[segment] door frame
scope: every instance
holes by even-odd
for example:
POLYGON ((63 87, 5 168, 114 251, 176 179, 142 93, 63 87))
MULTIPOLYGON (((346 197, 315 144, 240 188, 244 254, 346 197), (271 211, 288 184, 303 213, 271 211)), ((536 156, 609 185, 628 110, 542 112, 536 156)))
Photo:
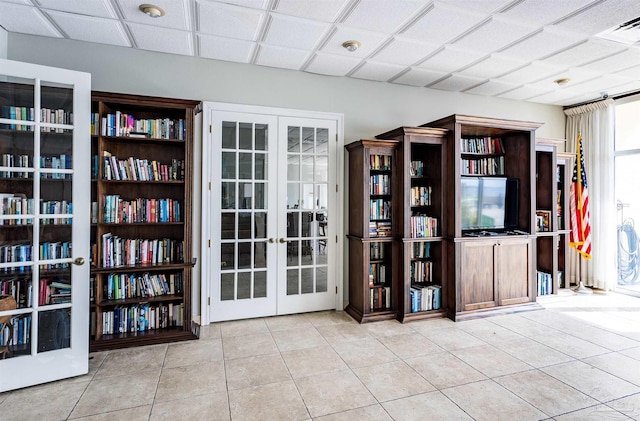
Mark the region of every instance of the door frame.
POLYGON ((210 259, 204 257, 210 256, 210 248, 214 239, 210 237, 211 227, 211 203, 213 172, 212 166, 206 164, 212 161, 212 145, 213 135, 210 129, 212 123, 211 116, 213 111, 269 115, 269 116, 331 120, 336 122, 337 145, 336 150, 337 191, 335 207, 338 215, 343 211, 341 217, 343 223, 336 224, 336 257, 334 267, 329 268, 335 278, 337 287, 334 310, 343 310, 344 284, 343 274, 344 250, 343 241, 338 240, 344 236, 344 193, 344 115, 340 113, 334 113, 300 110, 272 107, 206 101, 202 102, 202 146, 201 155, 202 159, 201 172, 201 227, 200 231, 201 243, 200 254, 201 258, 200 269, 200 324, 205 325, 210 324, 211 298, 212 294, 210 281, 214 268, 210 259))

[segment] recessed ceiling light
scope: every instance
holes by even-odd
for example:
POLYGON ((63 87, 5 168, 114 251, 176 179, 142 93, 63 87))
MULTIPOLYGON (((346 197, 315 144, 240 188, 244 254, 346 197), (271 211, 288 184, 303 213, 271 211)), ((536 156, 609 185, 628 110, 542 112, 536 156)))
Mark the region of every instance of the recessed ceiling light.
POLYGON ((141 4, 138 9, 142 11, 142 12, 153 18, 156 18, 161 17, 165 15, 165 13, 163 9, 155 5, 151 4, 141 4))
POLYGON ((358 41, 352 40, 348 40, 350 41, 346 41, 341 45, 350 52, 353 52, 357 50, 361 45, 362 44, 358 41))
POLYGON ((554 79, 554 83, 558 85, 559 86, 563 86, 569 83, 571 79, 569 78, 560 78, 555 80, 554 79))

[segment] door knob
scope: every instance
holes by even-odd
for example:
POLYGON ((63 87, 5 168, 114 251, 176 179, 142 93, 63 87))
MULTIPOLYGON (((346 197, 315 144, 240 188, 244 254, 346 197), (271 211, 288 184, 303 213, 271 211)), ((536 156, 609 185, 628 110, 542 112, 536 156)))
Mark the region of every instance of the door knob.
POLYGON ((84 264, 85 263, 85 259, 82 257, 78 257, 74 259, 73 264, 76 265, 80 266, 84 264))
POLYGON ((270 238, 269 237, 268 242, 272 244, 273 243, 275 242, 274 238, 270 238))
POLYGON ((280 243, 284 243, 287 241, 283 238, 280 238, 279 241, 280 243))

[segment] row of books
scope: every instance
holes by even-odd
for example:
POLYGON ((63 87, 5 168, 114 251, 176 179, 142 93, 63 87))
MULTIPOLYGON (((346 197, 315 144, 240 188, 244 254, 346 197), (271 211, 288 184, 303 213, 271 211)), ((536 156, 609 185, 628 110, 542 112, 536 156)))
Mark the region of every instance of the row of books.
POLYGON ((391 309, 391 287, 377 287, 375 288, 370 288, 370 309, 373 311, 380 310, 391 309))
POLYGON ((369 268, 369 286, 372 287, 376 285, 386 284, 387 274, 386 265, 382 263, 370 263, 369 268))
POLYGON ((411 188, 410 195, 410 206, 429 206, 433 203, 431 202, 432 196, 432 186, 415 186, 411 188))
POLYGON ((370 195, 386 195, 390 194, 391 189, 390 188, 390 176, 387 174, 376 174, 370 176, 370 195))
POLYGON ((392 227, 390 221, 369 221, 369 237, 388 237, 392 235, 392 227))
MULTIPOLYGON (((28 243, 21 243, 17 244, 6 245, 0 246, 0 263, 30 262, 32 257, 32 246, 28 243)), ((15 266, 13 267, 6 267, 1 270, 5 273, 24 272, 28 269, 26 266, 15 266)))
POLYGON ((370 155, 370 170, 382 170, 386 171, 391 170, 391 155, 380 155, 374 154, 376 155, 370 155))
POLYGON ((433 282, 433 263, 430 261, 418 260, 416 261, 411 261, 410 266, 410 279, 412 283, 421 282, 433 282))
POLYGON ((99 113, 95 112, 94 114, 93 111, 90 115, 90 131, 91 135, 95 135, 96 136, 100 135, 100 118, 99 113))
MULTIPOLYGON (((72 246, 71 242, 66 241, 62 242, 44 242, 39 245, 39 256, 41 260, 46 260, 67 259, 72 257, 72 246)), ((63 269, 68 267, 70 263, 49 263, 39 266, 43 269, 63 269)))
POLYGON ((32 306, 32 280, 27 277, 14 277, 12 278, 0 280, 0 295, 11 295, 16 300, 17 308, 24 308, 32 306))
MULTIPOLYGON (((34 198, 28 198, 22 194, 0 193, 0 215, 34 215, 35 211, 34 206, 34 198)), ((27 225, 32 224, 32 219, 0 219, 0 225, 27 225)))
POLYGON ((412 258, 428 258, 430 257, 430 253, 431 243, 427 242, 414 242, 412 245, 412 250, 411 254, 412 258))
POLYGON ((537 293, 538 296, 547 295, 552 294, 553 290, 553 277, 551 273, 541 271, 537 271, 536 275, 537 293))
POLYGON ((102 118, 100 130, 103 136, 118 136, 141 137, 183 140, 186 140, 186 122, 182 119, 159 118, 155 119, 137 119, 132 115, 116 111, 115 114, 107 114, 107 116, 102 118))
POLYGON ((183 286, 182 273, 156 274, 144 273, 128 274, 124 273, 122 274, 109 274, 107 277, 107 282, 103 284, 103 297, 109 300, 154 297, 158 296, 180 294, 183 286))
POLYGON ((149 181, 159 181, 184 180, 184 160, 172 159, 171 164, 164 164, 154 160, 141 159, 130 157, 127 159, 120 159, 108 152, 104 150, 103 180, 110 180, 149 181))
POLYGON ((103 223, 156 223, 179 222, 181 219, 181 206, 178 200, 167 198, 138 198, 131 200, 123 200, 120 195, 107 195, 103 196, 102 203, 104 213, 103 218, 103 223))
POLYGON ((466 175, 504 175, 504 159, 503 155, 498 157, 490 157, 475 159, 461 159, 461 174, 466 175))
POLYGON ((145 303, 141 304, 128 306, 117 306, 113 310, 102 312, 102 334, 109 334, 132 333, 183 325, 183 315, 184 305, 181 303, 168 303, 152 304, 145 303))
POLYGON ((419 312, 424 311, 437 310, 441 308, 441 285, 412 284, 410 289, 411 307, 411 312, 419 312))
MULTIPOLYGON (((73 204, 64 200, 62 201, 41 201, 41 206, 40 213, 44 215, 59 214, 73 214, 73 204)), ((72 218, 42 218, 42 224, 69 224, 72 222, 72 218)))
MULTIPOLYGON (((0 166, 4 167, 25 168, 32 168, 32 163, 30 155, 24 154, 20 155, 20 154, 15 155, 7 153, 5 153, 0 156, 0 166)), ((27 171, 0 171, 0 178, 31 178, 31 172, 27 171)))
POLYGON ((71 302, 71 282, 69 279, 59 278, 44 278, 40 280, 39 287, 40 288, 39 295, 39 305, 45 305, 67 303, 71 302))
POLYGON ((411 238, 419 238, 436 237, 438 234, 438 219, 434 217, 419 215, 410 217, 410 234, 411 238))
POLYGON ((49 155, 45 155, 41 156, 39 160, 39 164, 40 168, 55 169, 72 169, 72 159, 70 154, 61 154, 56 156, 49 155))
POLYGON ((383 199, 371 199, 370 202, 370 220, 391 219, 391 201, 383 199))
POLYGON ((504 146, 501 138, 489 137, 478 137, 474 138, 460 138, 461 153, 492 154, 504 154, 505 152, 504 146))
POLYGON ((8 329, 3 329, 0 332, 0 343, 4 344, 19 345, 25 345, 30 343, 31 323, 31 315, 19 315, 11 318, 9 322, 12 327, 12 330, 8 329), (13 337, 10 336, 10 332, 13 332, 13 337))
POLYGON ((424 163, 421 161, 411 161, 410 168, 410 175, 413 176, 419 177, 423 176, 424 170, 424 163))
MULTIPOLYGON (((63 109, 40 108, 40 122, 44 123, 59 124, 73 124, 73 113, 63 109)), ((31 121, 35 121, 35 107, 9 106, 2 106, 0 109, 0 117, 13 120, 31 121)), ((28 130, 26 125, 18 125, 12 124, 12 129, 19 130, 28 130)), ((43 128, 43 131, 50 131, 46 128, 43 128)))
POLYGON ((388 253, 387 248, 389 245, 389 243, 376 242, 372 242, 370 245, 370 260, 384 260, 388 253))
POLYGON ((161 239, 128 239, 113 235, 110 233, 104 233, 101 240, 102 268, 114 267, 126 265, 176 263, 183 262, 183 256, 184 245, 182 241, 178 241, 167 238, 161 239))

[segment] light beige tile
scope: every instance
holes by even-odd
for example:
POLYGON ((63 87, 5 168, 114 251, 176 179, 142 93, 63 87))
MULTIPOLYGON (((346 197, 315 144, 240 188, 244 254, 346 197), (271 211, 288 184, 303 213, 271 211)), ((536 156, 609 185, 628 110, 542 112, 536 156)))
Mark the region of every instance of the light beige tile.
POLYGON ((334 349, 347 364, 352 368, 360 367, 370 365, 374 365, 398 360, 398 357, 390 351, 375 338, 346 342, 334 345, 334 349))
POLYGON ((558 380, 538 370, 533 370, 496 378, 494 380, 505 388, 512 392, 549 416, 554 416, 573 411, 590 406, 598 404, 599 402, 558 380))
POLYGON ((130 408, 84 417, 73 419, 76 421, 148 421, 152 406, 150 405, 137 406, 139 407, 130 408))
POLYGON ((605 420, 610 421, 614 421, 618 420, 623 421, 630 419, 623 414, 605 405, 599 405, 587 408, 574 412, 553 418, 557 421, 601 421, 605 420))
POLYGON ((45 385, 17 390, 5 395, 4 401, 0 405, 0 418, 3 421, 33 421, 56 420, 66 419, 71 413, 74 407, 87 388, 89 384, 88 382, 81 383, 65 382, 54 382, 45 385))
POLYGON ((462 322, 460 329, 489 344, 497 346, 506 341, 510 341, 523 338, 523 336, 511 330, 493 323, 488 319, 481 319, 476 321, 485 323, 465 324, 462 322))
POLYGON ((437 353, 444 350, 417 332, 411 332, 411 333, 379 337, 378 340, 401 359, 409 358, 437 353))
POLYGON ((313 326, 306 316, 305 314, 295 314, 293 315, 288 315, 280 316, 268 317, 264 319, 267 326, 270 331, 273 332, 281 330, 296 329, 306 329, 313 328, 313 326))
POLYGON ((352 421, 356 420, 377 421, 392 421, 392 419, 380 405, 373 405, 337 413, 316 418, 316 421, 352 421))
POLYGON ((640 394, 634 394, 634 395, 608 402, 607 405, 612 408, 624 414, 630 418, 636 420, 640 420, 640 394))
POLYGON ((99 414, 108 411, 113 411, 152 404, 158 382, 160 371, 158 370, 101 379, 95 379, 91 382, 78 402, 71 415, 71 419, 85 416, 99 414))
POLYGON ((545 414, 520 398, 491 380, 486 380, 442 390, 443 395, 444 394, 475 420, 482 421, 514 420, 518 419, 523 420, 537 420, 547 418, 545 414))
POLYGON ((435 390, 436 389, 412 368, 402 361, 390 362, 392 363, 381 364, 359 368, 353 370, 356 375, 379 402, 382 402, 419 394, 435 390))
POLYGON ((228 338, 233 337, 268 333, 269 330, 263 318, 252 319, 223 322, 218 326, 220 326, 222 338, 228 338))
POLYGON ((2 404, 10 394, 10 392, 4 392, 0 393, 0 404, 2 404))
POLYGON ((550 375, 584 393, 602 402, 617 399, 640 392, 640 388, 626 381, 580 361, 575 361, 542 368, 541 370, 550 375))
POLYGON ((533 337, 531 339, 578 359, 585 358, 610 352, 608 349, 604 348, 563 332, 551 333, 550 333, 533 337))
POLYGON ((164 363, 164 368, 171 368, 189 365, 193 365, 223 360, 222 343, 221 339, 213 340, 198 340, 174 343, 168 345, 166 356, 164 363))
POLYGON ((211 323, 213 324, 205 325, 200 327, 200 337, 199 335, 200 340, 222 339, 220 338, 222 337, 221 332, 220 323, 211 323))
POLYGON ((491 322, 508 329, 521 335, 526 337, 530 337, 545 334, 554 329, 548 326, 526 318, 519 314, 510 314, 508 315, 500 315, 491 318, 491 322))
POLYGON ((183 399, 164 402, 154 403, 149 421, 197 420, 200 421, 229 421, 230 417, 227 393, 225 392, 214 393, 191 397, 183 399))
POLYGON ((335 371, 339 371, 349 368, 331 346, 324 346, 284 352, 281 354, 289 371, 294 379, 297 378, 335 371))
POLYGON ((533 367, 491 345, 484 345, 452 351, 450 352, 483 374, 490 378, 503 375, 524 371, 532 369, 533 367))
POLYGON ((156 371, 162 368, 164 361, 167 348, 166 344, 155 345, 140 347, 135 347, 111 351, 109 353, 95 375, 95 379, 100 379, 108 377, 118 376, 147 371, 156 371))
POLYGON ((369 334, 375 337, 379 338, 387 336, 403 334, 408 334, 414 332, 413 328, 406 324, 402 324, 396 320, 385 320, 377 322, 366 324, 362 326, 367 330, 369 334))
POLYGON ((426 419, 432 420, 461 421, 471 421, 472 419, 450 400, 439 391, 427 393, 387 402, 382 403, 382 405, 395 421, 423 421, 426 419))
POLYGON ((298 379, 294 380, 312 418, 370 405, 377 403, 375 399, 354 374, 349 370, 327 373, 298 379))
POLYGON ((253 356, 269 354, 278 352, 278 349, 274 340, 270 333, 264 333, 262 334, 248 335, 242 336, 223 338, 222 342, 223 346, 224 358, 225 360, 249 357, 253 356))
POLYGON ((532 366, 537 368, 575 360, 572 357, 538 342, 527 338, 524 338, 505 342, 500 344, 499 348, 503 351, 519 359, 532 366))
POLYGON ((305 420, 309 418, 309 414, 301 397, 292 380, 280 383, 272 383, 270 384, 229 391, 229 403, 232 420, 263 420, 267 421, 274 420, 305 420))
POLYGON ((227 384, 229 390, 272 383, 276 383, 291 380, 291 376, 280 354, 270 354, 240 359, 228 360, 225 365, 226 370, 227 384))
POLYGON ((212 362, 192 366, 188 366, 164 369, 160 377, 155 398, 155 402, 160 402, 186 398, 192 396, 225 391, 226 389, 226 380, 224 366, 224 362, 212 362))
POLYGON ((408 359, 404 361, 415 369, 418 373, 433 385, 439 389, 455 386, 486 379, 486 376, 448 352, 442 353, 408 359))
POLYGON ((340 324, 336 324, 320 326, 317 327, 318 332, 322 335, 329 344, 334 345, 345 342, 370 338, 372 337, 362 325, 353 323, 342 323, 340 324))
POLYGON ((413 321, 406 324, 411 328, 420 333, 424 330, 425 331, 430 331, 443 328, 457 328, 458 324, 450 319, 443 317, 436 318, 431 318, 413 321))
POLYGON ((589 326, 583 326, 581 329, 571 332, 572 335, 594 344, 600 346, 609 350, 618 351, 633 348, 639 345, 638 341, 626 337, 597 327, 589 326))
POLYGON ((456 350, 485 344, 486 343, 470 334, 458 328, 453 329, 449 328, 442 328, 429 331, 421 330, 421 334, 422 334, 437 345, 446 350, 456 350))
POLYGON ((355 320, 351 318, 348 314, 343 311, 322 311, 320 312, 306 313, 305 315, 308 320, 316 327, 339 324, 344 323, 349 323, 356 324, 355 320))
POLYGON ((327 343, 320 333, 312 326, 311 328, 301 329, 296 328, 284 330, 279 330, 272 332, 272 335, 280 352, 290 351, 292 350, 308 348, 326 345, 327 343))
POLYGON ((582 361, 588 364, 596 367, 606 372, 625 380, 638 386, 640 386, 640 361, 619 353, 611 353, 583 359, 582 361))

